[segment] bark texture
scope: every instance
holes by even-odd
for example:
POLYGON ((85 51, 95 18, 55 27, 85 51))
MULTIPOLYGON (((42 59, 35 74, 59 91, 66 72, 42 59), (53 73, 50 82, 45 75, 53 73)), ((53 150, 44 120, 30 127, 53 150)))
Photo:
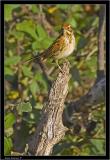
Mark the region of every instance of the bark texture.
POLYGON ((64 137, 65 133, 68 129, 69 128, 64 127, 63 123, 62 122, 62 115, 64 108, 64 103, 68 90, 68 82, 70 77, 69 74, 69 62, 65 62, 63 65, 62 70, 63 71, 59 72, 58 76, 54 83, 53 84, 49 94, 48 100, 44 107, 43 108, 42 113, 42 117, 39 124, 36 129, 36 131, 32 139, 30 140, 29 145, 29 152, 34 155, 50 155, 52 152, 53 146, 56 144, 64 137))
POLYGON ((105 39, 104 41, 105 26, 105 22, 106 10, 106 6, 103 4, 102 4, 100 9, 99 18, 99 24, 98 39, 98 47, 97 62, 97 81, 104 77, 105 75, 105 62, 104 60, 105 58, 104 55, 105 57, 104 52, 105 52, 104 49, 104 43, 105 39))

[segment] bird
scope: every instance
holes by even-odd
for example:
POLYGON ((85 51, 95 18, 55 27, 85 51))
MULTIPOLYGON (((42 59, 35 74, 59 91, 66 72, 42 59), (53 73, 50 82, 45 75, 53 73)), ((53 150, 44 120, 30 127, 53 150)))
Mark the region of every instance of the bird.
POLYGON ((56 39, 48 48, 38 55, 35 56, 29 59, 28 60, 28 61, 33 60, 39 58, 41 58, 43 60, 50 58, 51 58, 55 61, 61 71, 61 68, 58 63, 58 60, 61 59, 65 58, 72 54, 75 48, 75 37, 74 35, 72 26, 69 24, 64 24, 61 29, 61 31, 59 35, 56 39))

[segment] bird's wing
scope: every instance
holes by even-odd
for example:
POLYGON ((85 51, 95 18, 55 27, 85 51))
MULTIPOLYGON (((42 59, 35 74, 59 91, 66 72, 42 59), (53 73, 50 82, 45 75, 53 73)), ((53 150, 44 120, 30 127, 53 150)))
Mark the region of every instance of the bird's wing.
POLYGON ((59 36, 52 44, 45 52, 44 58, 45 56, 45 58, 57 56, 58 55, 61 50, 62 52, 62 48, 63 49, 65 44, 65 40, 63 36, 59 36))

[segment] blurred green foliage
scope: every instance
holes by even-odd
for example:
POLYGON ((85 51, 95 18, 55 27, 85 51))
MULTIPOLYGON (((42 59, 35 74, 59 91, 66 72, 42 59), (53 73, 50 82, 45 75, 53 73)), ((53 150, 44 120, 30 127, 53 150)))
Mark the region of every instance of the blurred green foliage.
MULTIPOLYGON (((4 140, 5 144, 4 148, 5 150, 5 155, 11 155, 12 151, 19 152, 23 152, 28 139, 30 135, 34 133, 35 129, 36 123, 39 124, 39 119, 41 115, 41 111, 43 104, 46 99, 48 95, 48 84, 38 64, 34 61, 27 63, 20 63, 31 57, 35 51, 37 55, 38 54, 47 48, 54 40, 59 34, 61 26, 65 23, 69 23, 72 25, 76 39, 76 48, 73 55, 68 58, 71 64, 71 73, 72 77, 69 83, 69 92, 66 100, 72 100, 77 98, 87 92, 94 82, 96 77, 97 63, 97 55, 98 49, 97 45, 98 25, 98 13, 101 5, 94 5, 84 4, 86 5, 76 4, 72 5, 66 4, 50 4, 46 5, 30 4, 6 4, 4 8, 5 32, 5 66, 4 64, 5 73, 5 136, 4 140)), ((88 138, 88 136, 84 131, 77 135, 66 135, 63 141, 58 144, 54 147, 53 155, 103 155, 105 154, 105 138, 103 126, 104 122, 104 116, 105 111, 103 105, 102 109, 96 111, 92 113, 92 118, 98 122, 99 122, 93 134, 88 138), (94 138, 97 133, 98 140, 94 138)), ((53 80, 58 72, 56 65, 47 60, 46 65, 50 80, 53 80), (53 66, 55 72, 50 72, 53 66)))

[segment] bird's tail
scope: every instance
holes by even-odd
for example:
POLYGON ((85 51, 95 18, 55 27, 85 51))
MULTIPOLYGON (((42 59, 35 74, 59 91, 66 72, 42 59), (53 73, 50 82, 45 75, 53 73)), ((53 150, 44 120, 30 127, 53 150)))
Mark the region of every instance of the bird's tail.
POLYGON ((35 56, 34 56, 24 62, 25 63, 36 60, 40 60, 38 59, 42 60, 45 60, 45 56, 44 58, 45 54, 43 53, 40 54, 35 56))

